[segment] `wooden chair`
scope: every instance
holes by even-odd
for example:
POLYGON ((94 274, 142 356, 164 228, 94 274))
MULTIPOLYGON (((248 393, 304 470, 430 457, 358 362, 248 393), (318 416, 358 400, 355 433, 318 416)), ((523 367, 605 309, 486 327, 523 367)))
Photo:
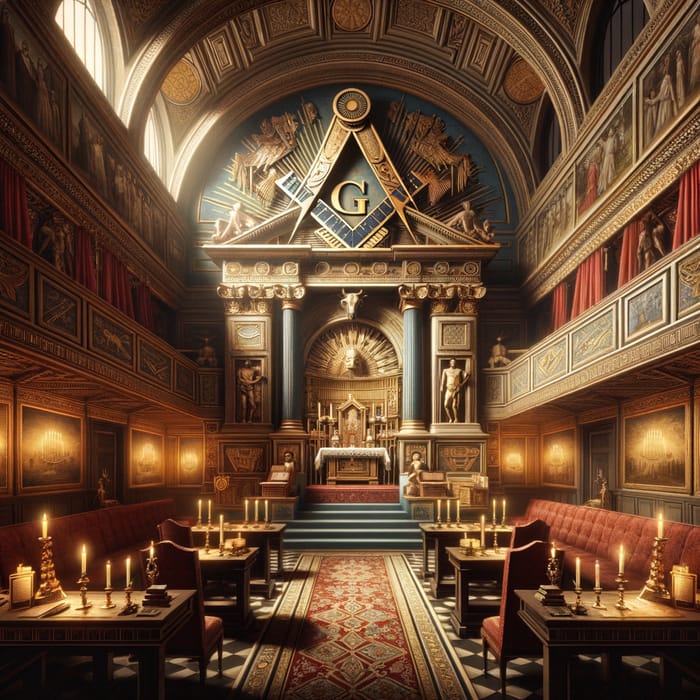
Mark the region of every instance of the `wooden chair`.
POLYGON ((549 540, 549 532, 550 528, 548 524, 540 519, 535 519, 526 523, 515 525, 511 535, 510 548, 519 548, 533 541, 540 540, 545 542, 549 540))
MULTIPOLYGON (((200 683, 204 684, 206 680, 206 670, 214 650, 218 651, 218 675, 222 676, 222 664, 224 631, 222 618, 204 615, 203 592, 198 550, 181 546, 171 541, 163 540, 154 544, 154 553, 157 560, 159 584, 166 584, 169 590, 188 589, 196 591, 192 616, 175 634, 167 643, 165 652, 167 656, 198 658, 200 683)), ((143 581, 147 580, 145 569, 150 547, 140 550, 143 581)))
POLYGON ((158 534, 160 540, 168 540, 184 547, 190 548, 194 547, 191 529, 189 525, 168 518, 157 525, 158 534))
POLYGON ((488 671, 488 652, 491 651, 499 665, 502 697, 506 697, 506 669, 508 661, 521 657, 540 657, 542 653, 541 643, 519 617, 518 612, 520 607, 519 600, 514 593, 515 589, 538 589, 541 584, 546 583, 546 564, 549 554, 549 542, 534 541, 521 547, 508 550, 504 566, 499 616, 484 618, 481 628, 482 649, 484 664, 484 674, 488 671))

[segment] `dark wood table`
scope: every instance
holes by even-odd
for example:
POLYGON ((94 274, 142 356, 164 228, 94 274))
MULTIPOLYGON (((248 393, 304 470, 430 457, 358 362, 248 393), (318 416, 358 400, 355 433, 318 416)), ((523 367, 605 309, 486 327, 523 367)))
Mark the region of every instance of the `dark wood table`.
POLYGON ((482 619, 489 614, 497 614, 500 603, 500 598, 492 600, 475 600, 470 598, 470 584, 490 582, 495 586, 499 584, 497 591, 500 595, 500 585, 502 581, 506 550, 501 548, 498 552, 491 550, 486 550, 484 554, 468 554, 460 547, 446 547, 449 562, 453 565, 455 573, 455 606, 450 616, 450 621, 456 633, 461 637, 467 637, 469 628, 480 624, 482 619))
MULTIPOLYGON (((134 654, 139 662, 138 697, 144 700, 165 700, 165 648, 167 642, 192 614, 195 590, 171 590, 172 600, 169 607, 159 608, 155 616, 119 615, 126 599, 123 591, 113 591, 112 600, 117 606, 110 609, 102 609, 105 598, 103 591, 88 591, 87 597, 92 606, 84 611, 77 609, 80 604, 79 592, 66 592, 69 608, 52 616, 40 617, 40 613, 56 604, 48 604, 22 609, 8 610, 6 606, 0 609, 0 647, 21 647, 82 656, 93 656, 95 684, 102 685, 109 680, 112 653, 134 654)), ((132 592, 132 602, 140 604, 145 592, 132 592)))
MULTIPOLYGON (((430 589, 433 596, 437 598, 452 594, 454 590, 455 582, 454 569, 449 563, 446 547, 457 547, 462 538, 480 539, 480 523, 459 522, 461 524, 452 523, 448 526, 444 522, 441 527, 434 523, 420 523, 423 542, 423 566, 422 574, 425 579, 431 578, 430 589), (432 548, 434 552, 434 569, 430 571, 428 553, 432 548)), ((495 528, 486 526, 485 542, 486 548, 493 548, 494 534, 500 547, 508 547, 513 527, 505 526, 499 526, 495 528)))
POLYGON ((222 581, 228 585, 232 584, 235 589, 235 599, 231 599, 226 590, 215 596, 205 595, 204 603, 205 611, 209 614, 221 617, 228 631, 245 628, 250 622, 252 615, 250 604, 250 584, 253 565, 259 554, 259 549, 255 547, 248 547, 243 553, 233 555, 229 550, 220 555, 219 549, 199 549, 199 557, 203 580, 222 581))
MULTIPOLYGON (((638 599, 635 591, 627 591, 624 602, 629 606, 629 610, 619 610, 615 607, 619 597, 617 592, 603 592, 600 600, 606 607, 602 610, 593 608, 594 597, 593 593, 584 593, 581 599, 588 612, 584 615, 557 616, 552 608, 542 605, 532 590, 515 590, 521 602, 519 615, 543 644, 543 700, 561 700, 570 697, 569 664, 571 657, 580 654, 611 654, 615 656, 646 654, 657 655, 681 650, 699 655, 700 651, 700 610, 676 608, 670 605, 638 599)), ((575 595, 571 592, 565 592, 567 603, 574 603, 575 595)))
MULTIPOLYGON (((224 523, 224 535, 226 539, 240 535, 245 539, 248 546, 258 548, 258 554, 251 572, 251 581, 250 586, 252 591, 263 595, 267 598, 272 598, 274 593, 276 580, 272 572, 272 558, 274 554, 276 561, 276 572, 279 577, 284 574, 284 532, 287 527, 286 523, 265 523, 260 521, 247 523, 224 523)), ((192 530, 195 546, 204 547, 206 534, 206 526, 192 526, 192 530)), ((210 547, 218 550, 219 542, 219 527, 213 525, 210 529, 210 547)))

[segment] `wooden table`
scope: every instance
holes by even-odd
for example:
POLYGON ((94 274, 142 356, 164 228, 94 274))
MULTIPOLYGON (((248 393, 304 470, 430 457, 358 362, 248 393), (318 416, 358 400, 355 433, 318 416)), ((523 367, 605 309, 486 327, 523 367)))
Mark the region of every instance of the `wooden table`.
MULTIPOLYGON (((276 567, 277 575, 281 576, 284 572, 283 564, 284 548, 284 532, 287 527, 286 523, 274 523, 252 522, 247 524, 241 523, 224 523, 225 538, 237 537, 239 532, 249 547, 257 547, 259 551, 252 570, 250 586, 252 591, 263 595, 267 598, 273 598, 276 580, 272 573, 271 559, 274 553, 276 557, 276 567)), ((195 546, 200 547, 204 546, 206 535, 206 526, 192 526, 192 530, 195 546)), ((210 530, 210 547, 218 550, 219 542, 219 528, 212 526, 210 530)))
MULTIPOLYGON (((452 594, 454 590, 455 582, 454 569, 449 563, 446 547, 457 547, 462 538, 480 539, 480 524, 462 522, 458 525, 455 523, 439 526, 435 523, 420 523, 423 542, 423 561, 422 574, 425 579, 431 578, 430 587, 432 595, 437 598, 452 594), (434 570, 430 571, 428 554, 430 549, 434 549, 434 570)), ((505 547, 509 545, 512 529, 508 526, 500 526, 494 529, 487 527, 485 534, 485 543, 487 548, 492 547, 494 539, 494 531, 499 547, 505 547)))
POLYGON ((484 554, 467 554, 461 547, 446 547, 448 558, 455 571, 455 606, 450 616, 450 621, 456 633, 461 637, 467 637, 468 628, 480 624, 482 619, 487 615, 497 613, 500 605, 500 600, 488 601, 470 599, 470 584, 478 582, 492 582, 499 585, 502 581, 504 564, 506 556, 506 549, 501 549, 497 552, 493 550, 486 550, 484 554))
MULTIPOLYGON (((629 610, 619 610, 615 607, 619 597, 617 592, 604 592, 600 600, 606 607, 603 611, 593 608, 594 597, 592 593, 584 593, 581 600, 587 609, 587 614, 561 617, 552 614, 553 609, 543 605, 536 599, 534 590, 515 590, 521 602, 520 616, 543 644, 543 700, 561 700, 570 697, 569 676, 569 659, 581 653, 624 655, 657 654, 682 650, 696 655, 700 653, 700 610, 675 608, 668 605, 638 599, 635 591, 628 591, 624 597, 629 610)), ((572 604, 575 599, 573 592, 565 592, 567 603, 572 604)))
MULTIPOLYGON (((172 600, 168 608, 159 608, 156 616, 118 615, 126 600, 123 591, 113 591, 112 600, 117 606, 110 609, 100 608, 105 599, 103 591, 88 591, 87 597, 92 606, 84 611, 77 609, 80 604, 79 592, 66 592, 70 608, 52 616, 39 617, 39 613, 55 604, 50 604, 22 609, 9 610, 5 607, 0 609, 0 647, 27 647, 37 650, 93 657, 94 677, 97 685, 106 684, 110 674, 111 655, 116 652, 135 655, 139 663, 138 697, 144 700, 165 700, 165 648, 167 642, 192 614, 195 590, 171 590, 172 600)), ((132 602, 140 604, 145 592, 132 592, 132 602)))
POLYGON ((252 617, 252 612, 250 606, 250 591, 251 571, 259 552, 258 547, 248 547, 246 551, 234 555, 229 550, 221 554, 218 548, 207 551, 200 549, 199 554, 200 565, 203 579, 221 581, 235 585, 235 601, 223 592, 221 596, 212 597, 206 596, 204 602, 205 611, 209 614, 221 617, 228 631, 242 629, 248 625, 252 617))

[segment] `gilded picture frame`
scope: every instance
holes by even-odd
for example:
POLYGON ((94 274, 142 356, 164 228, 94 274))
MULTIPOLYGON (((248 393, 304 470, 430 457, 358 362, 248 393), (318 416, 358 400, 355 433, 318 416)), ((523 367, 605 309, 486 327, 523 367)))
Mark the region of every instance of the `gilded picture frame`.
POLYGON ((657 409, 624 416, 623 423, 623 441, 622 484, 623 488, 684 493, 690 493, 691 460, 690 413, 688 402, 657 409))
POLYGON ((543 486, 570 488, 576 488, 578 475, 576 452, 575 430, 572 428, 548 434, 542 435, 541 482, 543 486))
POLYGON ((49 491, 80 489, 84 484, 84 422, 82 416, 65 412, 54 412, 34 405, 22 404, 20 408, 20 430, 18 492, 49 491))

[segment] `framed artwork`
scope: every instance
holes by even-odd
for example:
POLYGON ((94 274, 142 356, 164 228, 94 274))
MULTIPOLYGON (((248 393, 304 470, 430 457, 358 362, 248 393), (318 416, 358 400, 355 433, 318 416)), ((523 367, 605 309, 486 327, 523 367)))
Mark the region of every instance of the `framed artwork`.
POLYGON ((524 484, 526 481, 526 471, 527 443, 525 437, 503 437, 501 440, 501 480, 503 484, 512 485, 524 484))
POLYGON ((667 276, 665 275, 650 284, 640 291, 625 298, 625 339, 629 340, 643 333, 647 333, 655 328, 668 323, 668 313, 667 276))
POLYGON ((690 489, 690 466, 691 462, 690 415, 689 406, 682 404, 641 414, 625 416, 623 424, 623 488, 630 488, 688 493, 690 489))
POLYGON ((615 347, 616 335, 616 323, 615 308, 610 308, 573 332, 571 338, 572 368, 576 368, 612 351, 615 347))
POLYGON ((79 298, 56 285, 42 275, 39 284, 39 324, 74 341, 81 342, 82 316, 79 298))
POLYGON ((3 271, 4 283, 0 287, 0 304, 25 317, 29 317, 30 311, 33 306, 33 290, 31 270, 29 264, 16 257, 8 251, 0 247, 0 267, 3 271))
POLYGON ((162 352, 149 343, 139 339, 138 348, 138 369, 139 373, 143 374, 170 388, 172 373, 172 365, 171 358, 166 354, 162 352))
POLYGON ((132 429, 130 433, 130 447, 129 452, 130 458, 129 487, 146 487, 164 485, 164 442, 163 435, 132 429))
POLYGON ((84 423, 80 416, 50 411, 28 405, 22 405, 20 409, 21 419, 21 427, 19 469, 19 491, 44 490, 64 490, 79 488, 83 485, 84 462, 83 458, 84 432, 84 423))
POLYGON ((9 419, 10 411, 9 404, 5 403, 0 403, 0 493, 8 492, 10 488, 9 459, 9 419))
POLYGON ((565 430, 542 436, 542 485, 560 487, 576 487, 577 472, 576 468, 575 433, 574 428, 565 430))
POLYGON ((700 254, 696 253, 682 259, 677 265, 678 291, 677 293, 678 297, 677 302, 678 316, 682 317, 697 310, 700 306, 700 286, 696 282, 697 271, 700 267, 700 254))
POLYGON ((185 396, 190 399, 194 400, 195 396, 195 375, 192 369, 178 362, 175 362, 175 391, 185 396))
POLYGON ((221 457, 219 461, 221 467, 220 472, 228 474, 242 474, 262 472, 266 473, 267 456, 265 446, 248 444, 234 443, 221 443, 221 457))
POLYGON ((131 367, 133 366, 135 341, 133 333, 124 327, 114 322, 91 307, 89 319, 89 348, 113 360, 131 367))
POLYGON ((202 484, 203 480, 203 464, 204 460, 203 451, 203 442, 201 437, 179 437, 177 451, 177 480, 178 486, 198 486, 202 484))

